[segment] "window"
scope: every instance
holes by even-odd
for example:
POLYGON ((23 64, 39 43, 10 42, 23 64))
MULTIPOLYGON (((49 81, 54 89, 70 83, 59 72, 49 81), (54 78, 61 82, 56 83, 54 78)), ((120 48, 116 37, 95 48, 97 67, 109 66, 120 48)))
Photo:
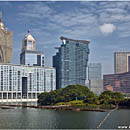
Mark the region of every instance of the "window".
POLYGON ((32 41, 28 41, 28 45, 31 46, 32 46, 32 41))

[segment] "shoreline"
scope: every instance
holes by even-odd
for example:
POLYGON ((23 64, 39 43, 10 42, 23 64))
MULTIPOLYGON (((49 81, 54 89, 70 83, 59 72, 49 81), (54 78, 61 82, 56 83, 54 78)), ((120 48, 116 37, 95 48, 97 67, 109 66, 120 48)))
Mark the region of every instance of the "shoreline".
POLYGON ((66 105, 52 106, 42 106, 28 105, 21 105, 23 104, 19 105, 21 104, 17 105, 12 105, 0 104, 0 108, 3 109, 14 109, 14 107, 21 107, 25 108, 23 107, 28 108, 33 108, 40 109, 38 108, 43 109, 47 109, 58 110, 62 110, 77 111, 89 111, 102 112, 106 112, 107 110, 106 109, 102 109, 97 107, 98 108, 86 107, 88 106, 84 107, 76 106, 66 105))

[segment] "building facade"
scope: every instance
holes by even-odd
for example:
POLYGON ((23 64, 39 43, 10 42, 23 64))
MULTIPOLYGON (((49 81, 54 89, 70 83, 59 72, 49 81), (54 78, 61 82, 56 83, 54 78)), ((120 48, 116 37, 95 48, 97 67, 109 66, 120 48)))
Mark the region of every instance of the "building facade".
POLYGON ((54 68, 47 68, 31 66, 20 65, 4 64, 0 64, 0 99, 19 99, 23 98, 28 99, 36 99, 39 94, 43 92, 49 92, 56 89, 56 73, 54 68))
POLYGON ((45 65, 45 54, 44 56, 43 52, 39 51, 30 51, 27 50, 23 51, 20 55, 20 64, 32 66, 39 66, 44 67, 45 65))
POLYGON ((85 85, 86 77, 86 69, 88 60, 89 50, 88 45, 90 42, 91 41, 79 40, 75 40, 63 37, 61 37, 62 43, 61 47, 57 47, 58 51, 54 57, 53 55, 53 67, 57 68, 56 69, 56 87, 59 88, 63 88, 69 85, 76 84, 78 84, 85 85))
POLYGON ((10 63, 12 59, 13 45, 13 32, 9 31, 5 28, 4 23, 2 21, 2 13, 0 13, 0 63, 10 63))
POLYGON ((89 80, 89 89, 93 92, 98 96, 103 92, 103 80, 101 79, 99 80, 89 80))
POLYGON ((102 79, 102 68, 101 63, 89 63, 88 66, 88 80, 97 80, 102 79))
POLYGON ((130 71, 130 52, 115 52, 114 55, 114 70, 115 74, 124 73, 130 71))
POLYGON ((100 95, 103 91, 103 87, 102 72, 102 68, 101 63, 89 63, 88 68, 88 77, 89 85, 89 89, 95 93, 96 95, 100 95))
POLYGON ((45 65, 45 56, 43 52, 41 51, 36 51, 36 42, 34 38, 30 33, 29 30, 27 36, 26 34, 22 42, 22 48, 20 56, 20 64, 31 66, 39 66, 44 67, 45 65))
POLYGON ((103 78, 104 91, 107 90, 113 91, 116 92, 120 92, 124 94, 129 94, 130 92, 130 72, 125 72, 127 73, 115 74, 104 75, 103 78))

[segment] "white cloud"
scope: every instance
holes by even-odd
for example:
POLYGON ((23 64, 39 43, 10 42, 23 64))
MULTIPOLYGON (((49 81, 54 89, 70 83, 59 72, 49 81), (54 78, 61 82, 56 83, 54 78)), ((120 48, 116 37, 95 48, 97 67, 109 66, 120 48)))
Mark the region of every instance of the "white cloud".
POLYGON ((83 37, 83 35, 87 35, 87 37, 91 36, 95 37, 100 35, 99 31, 100 31, 104 34, 107 35, 111 33, 117 29, 117 32, 121 38, 122 34, 127 37, 130 31, 127 25, 125 24, 129 23, 130 19, 129 8, 130 10, 130 2, 90 2, 86 1, 88 2, 80 2, 82 6, 76 7, 74 7, 73 10, 66 8, 66 10, 64 11, 58 11, 57 8, 60 9, 60 7, 55 7, 51 6, 51 1, 49 4, 45 2, 37 2, 34 4, 30 3, 25 5, 24 7, 20 6, 21 11, 20 12, 18 18, 17 18, 21 24, 25 23, 29 23, 33 28, 37 28, 41 27, 39 33, 45 31, 51 32, 55 31, 57 35, 58 34, 66 34, 68 31, 68 35, 72 35, 75 37, 80 36, 78 37, 83 37), (106 24, 106 25, 103 23, 112 23, 110 24, 106 24), (125 29, 120 29, 120 28, 124 28, 125 29), (37 26, 35 25, 39 25, 39 27, 37 26))
POLYGON ((115 31, 116 30, 116 26, 113 24, 108 24, 104 23, 103 25, 99 26, 100 30, 103 34, 107 35, 115 31))

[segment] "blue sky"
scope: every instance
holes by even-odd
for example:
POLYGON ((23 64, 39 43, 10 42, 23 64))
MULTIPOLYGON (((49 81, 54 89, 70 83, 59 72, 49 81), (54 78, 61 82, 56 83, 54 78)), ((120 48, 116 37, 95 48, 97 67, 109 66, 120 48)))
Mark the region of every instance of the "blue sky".
POLYGON ((30 29, 31 33, 36 39, 37 50, 40 50, 44 52, 46 57, 46 66, 52 66, 52 57, 57 51, 53 48, 61 45, 60 36, 64 36, 69 38, 78 39, 90 40, 91 42, 89 46, 90 49, 89 62, 102 63, 103 73, 107 74, 108 73, 113 73, 114 67, 113 69, 114 63, 114 51, 130 51, 130 2, 56 2, 52 2, 0 2, 0 10, 3 15, 3 20, 6 27, 10 30, 14 32, 14 44, 12 64, 13 63, 19 64, 19 57, 22 45, 22 41, 27 32, 28 29, 30 29))

